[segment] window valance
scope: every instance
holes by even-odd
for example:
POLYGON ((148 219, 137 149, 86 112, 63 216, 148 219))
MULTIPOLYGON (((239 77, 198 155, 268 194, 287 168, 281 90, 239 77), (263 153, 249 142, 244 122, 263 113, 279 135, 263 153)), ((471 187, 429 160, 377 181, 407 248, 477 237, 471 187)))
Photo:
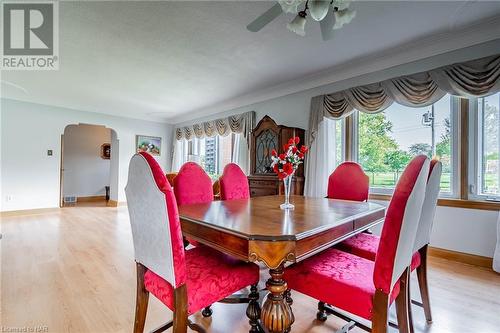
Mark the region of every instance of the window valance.
POLYGON ((338 119, 348 116, 355 110, 368 113, 377 113, 383 111, 395 102, 406 106, 421 107, 431 105, 447 94, 464 97, 480 97, 492 94, 500 91, 500 54, 467 62, 445 66, 429 71, 387 80, 367 85, 351 88, 338 92, 314 97, 311 102, 311 112, 309 128, 310 142, 313 141, 319 125, 323 118, 338 119))
POLYGON ((240 114, 195 124, 188 126, 176 128, 175 133, 177 141, 184 139, 189 140, 193 138, 213 137, 217 135, 226 136, 232 133, 242 133, 244 137, 248 140, 249 134, 255 124, 255 111, 252 111, 240 114))

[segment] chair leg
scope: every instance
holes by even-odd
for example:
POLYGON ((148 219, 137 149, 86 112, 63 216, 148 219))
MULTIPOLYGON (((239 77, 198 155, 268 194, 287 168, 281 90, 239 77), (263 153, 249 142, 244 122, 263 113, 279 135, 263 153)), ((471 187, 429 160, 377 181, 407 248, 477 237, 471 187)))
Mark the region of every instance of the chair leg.
POLYGON ((432 323, 432 318, 430 302, 429 291, 427 279, 427 250, 428 246, 426 245, 419 250, 421 258, 421 262, 420 266, 416 268, 420 292, 422 300, 422 303, 427 323, 432 323))
POLYGON ((149 296, 149 292, 145 289, 144 280, 144 275, 147 271, 146 267, 139 263, 136 263, 137 277, 136 307, 135 314, 134 329, 134 333, 143 333, 144 329, 148 305, 149 296))
POLYGON ((213 313, 213 309, 212 311, 211 306, 208 306, 203 309, 201 313, 202 313, 202 316, 206 318, 206 317, 210 317, 213 313))
POLYGON ((396 308, 398 323, 399 333, 410 333, 409 320, 409 315, 408 313, 409 309, 408 305, 409 301, 408 294, 408 282, 410 269, 408 267, 403 274, 400 280, 400 285, 401 289, 396 299, 396 308))
POLYGON ((325 303, 320 301, 319 303, 318 301, 318 311, 316 317, 318 321, 325 322, 327 319, 327 314, 325 308, 325 303))
POLYGON ((251 286, 250 293, 248 296, 249 302, 247 307, 246 314, 249 319, 249 323, 251 327, 248 333, 256 333, 261 332, 259 325, 259 319, 261 315, 261 311, 259 303, 259 294, 257 284, 251 286))
POLYGON ((376 290, 374 297, 374 310, 372 318, 372 333, 387 333, 389 300, 389 296, 385 294, 380 290, 376 290))
POLYGON ((411 278, 411 270, 408 274, 408 279, 407 281, 408 285, 407 289, 408 313, 408 318, 410 333, 414 333, 413 318, 412 314, 411 289, 411 282, 410 284, 411 278))
POLYGON ((186 285, 182 285, 174 290, 174 308, 173 333, 187 333, 188 323, 188 313, 187 290, 186 285))

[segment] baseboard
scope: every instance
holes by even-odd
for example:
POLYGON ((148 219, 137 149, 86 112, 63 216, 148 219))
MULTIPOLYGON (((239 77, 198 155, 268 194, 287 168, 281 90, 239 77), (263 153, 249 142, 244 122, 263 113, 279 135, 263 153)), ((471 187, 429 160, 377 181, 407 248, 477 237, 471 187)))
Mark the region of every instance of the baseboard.
POLYGON ((431 256, 458 262, 473 265, 490 269, 492 269, 493 259, 488 257, 471 254, 455 251, 439 248, 433 247, 429 247, 428 250, 429 255, 431 256))
POLYGON ((118 205, 118 201, 112 200, 108 200, 107 205, 109 207, 117 207, 118 205))
POLYGON ((106 199, 107 198, 103 195, 99 195, 101 196, 93 196, 77 197, 77 202, 94 202, 105 201, 106 199))
POLYGON ((48 208, 32 209, 23 210, 5 211, 0 212, 0 217, 9 217, 20 216, 31 215, 35 215, 53 212, 57 212, 60 211, 60 208, 56 207, 52 208, 48 208))

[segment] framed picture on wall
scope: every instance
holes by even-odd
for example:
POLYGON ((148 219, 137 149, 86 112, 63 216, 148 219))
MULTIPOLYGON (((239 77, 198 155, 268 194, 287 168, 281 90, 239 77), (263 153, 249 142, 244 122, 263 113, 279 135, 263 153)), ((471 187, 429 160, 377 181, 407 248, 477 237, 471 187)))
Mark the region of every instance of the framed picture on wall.
POLYGON ((161 137, 157 137, 141 135, 136 135, 136 151, 139 152, 144 151, 142 152, 147 152, 150 154, 154 156, 160 156, 161 154, 161 137))
POLYGON ((110 159, 111 153, 111 145, 109 143, 105 143, 101 145, 101 158, 104 159, 110 159))

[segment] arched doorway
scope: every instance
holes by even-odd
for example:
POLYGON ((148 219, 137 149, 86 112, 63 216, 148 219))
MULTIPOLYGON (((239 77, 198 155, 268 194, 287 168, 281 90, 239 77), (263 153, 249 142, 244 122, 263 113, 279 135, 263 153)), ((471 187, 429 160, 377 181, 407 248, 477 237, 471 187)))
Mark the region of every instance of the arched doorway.
POLYGON ((68 207, 80 205, 93 206, 116 206, 118 198, 119 143, 116 131, 105 126, 79 123, 66 126, 61 137, 60 202, 60 207, 68 207))

